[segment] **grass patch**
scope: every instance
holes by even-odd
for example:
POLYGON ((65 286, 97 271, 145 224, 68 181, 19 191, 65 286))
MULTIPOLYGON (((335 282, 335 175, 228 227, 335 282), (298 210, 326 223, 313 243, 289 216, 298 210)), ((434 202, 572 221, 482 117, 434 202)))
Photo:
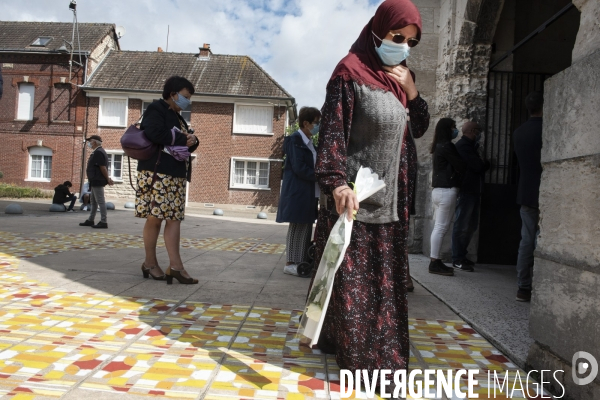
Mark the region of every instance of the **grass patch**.
POLYGON ((46 191, 43 191, 37 188, 33 188, 21 187, 15 185, 0 183, 0 198, 51 198, 53 195, 46 191))

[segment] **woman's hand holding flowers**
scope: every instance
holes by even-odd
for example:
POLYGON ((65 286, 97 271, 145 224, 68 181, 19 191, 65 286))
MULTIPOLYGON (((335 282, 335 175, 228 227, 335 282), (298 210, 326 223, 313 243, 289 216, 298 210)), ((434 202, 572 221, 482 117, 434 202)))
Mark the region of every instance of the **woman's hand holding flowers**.
POLYGON ((340 216, 343 214, 344 210, 347 210, 347 217, 348 221, 351 221, 353 217, 353 211, 359 211, 359 203, 357 199, 356 195, 352 189, 348 185, 343 185, 334 189, 333 194, 336 206, 336 210, 340 216))

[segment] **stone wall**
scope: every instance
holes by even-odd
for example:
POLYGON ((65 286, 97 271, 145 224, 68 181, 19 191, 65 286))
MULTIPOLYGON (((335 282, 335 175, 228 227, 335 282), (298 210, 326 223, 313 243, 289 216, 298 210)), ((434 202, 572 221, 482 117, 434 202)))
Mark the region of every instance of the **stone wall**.
POLYGON ((427 177, 430 170, 430 159, 427 149, 431 142, 434 130, 434 118, 436 114, 436 105, 435 100, 437 93, 436 83, 437 79, 436 74, 440 27, 440 0, 414 0, 422 16, 422 33, 421 42, 411 51, 411 55, 407 61, 408 65, 416 74, 416 84, 422 98, 428 102, 429 110, 433 117, 430 127, 423 137, 416 140, 419 164, 419 173, 416 203, 416 215, 411 216, 408 245, 410 253, 421 253, 423 244, 423 234, 424 218, 427 218, 427 212, 430 201, 427 196, 426 183, 427 177))
POLYGON ((530 332, 535 341, 527 360, 530 367, 536 369, 565 369, 562 383, 566 388, 566 398, 588 400, 600 398, 600 375, 590 384, 582 386, 574 384, 571 368, 572 356, 580 350, 592 354, 600 363, 600 295, 600 141, 598 131, 600 124, 600 28, 598 22, 600 3, 594 0, 574 2, 581 12, 581 24, 573 54, 573 65, 548 80, 545 86, 544 125, 542 159, 544 170, 540 191, 541 231, 536 252, 530 322, 530 332))
MULTIPOLYGON (((431 134, 419 144, 420 150, 420 169, 417 198, 423 202, 419 210, 422 214, 419 229, 415 228, 415 232, 422 232, 422 252, 429 256, 430 248, 429 237, 433 228, 433 211, 431 201, 431 156, 426 152, 431 142, 435 125, 440 118, 449 117, 455 120, 459 129, 465 121, 472 120, 478 121, 483 127, 485 118, 487 75, 491 51, 491 43, 504 1, 500 0, 472 0, 468 1, 450 0, 441 0, 438 61, 436 73, 436 99, 431 126, 431 134)), ((451 236, 448 232, 443 243, 441 257, 447 261, 451 255, 451 236)), ((472 258, 476 258, 477 234, 475 234, 468 252, 472 258)))

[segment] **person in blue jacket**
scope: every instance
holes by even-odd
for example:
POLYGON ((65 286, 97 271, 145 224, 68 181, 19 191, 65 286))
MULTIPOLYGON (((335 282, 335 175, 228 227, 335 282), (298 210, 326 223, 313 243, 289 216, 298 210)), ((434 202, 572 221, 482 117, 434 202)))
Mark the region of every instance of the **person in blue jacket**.
POLYGON ((313 224, 317 217, 317 208, 320 192, 315 175, 316 151, 311 138, 318 133, 321 114, 317 108, 311 107, 301 107, 299 114, 299 125, 300 129, 284 139, 283 149, 285 157, 282 187, 276 221, 280 223, 289 222, 286 245, 287 261, 283 273, 298 276, 297 265, 306 260, 311 237, 313 224))

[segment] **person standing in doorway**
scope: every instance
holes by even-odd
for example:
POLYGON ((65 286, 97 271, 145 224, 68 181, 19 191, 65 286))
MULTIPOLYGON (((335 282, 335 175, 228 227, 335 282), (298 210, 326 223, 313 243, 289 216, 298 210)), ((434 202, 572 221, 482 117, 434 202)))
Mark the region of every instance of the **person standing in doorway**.
POLYGON ((108 157, 105 151, 102 147, 102 139, 97 135, 93 135, 86 139, 87 145, 92 151, 88 160, 86 171, 87 177, 90 185, 91 193, 90 199, 91 205, 91 211, 88 218, 85 222, 78 224, 81 226, 90 226, 93 228, 99 228, 104 229, 108 228, 107 221, 107 210, 104 192, 104 188, 107 184, 112 186, 114 184, 112 180, 109 176, 107 167, 108 163, 108 157), (93 224, 98 207, 100 207, 101 219, 97 224, 93 224))
POLYGON ((315 107, 301 107, 298 119, 300 129, 284 139, 284 152, 286 156, 284 167, 282 187, 276 220, 276 222, 289 222, 286 244, 287 262, 282 271, 286 274, 299 276, 297 269, 298 265, 307 260, 313 224, 317 217, 317 204, 320 192, 315 175, 316 150, 312 141, 312 136, 318 134, 321 112, 315 107))
POLYGON ((533 254, 536 246, 539 218, 539 190, 542 172, 541 158, 542 136, 543 94, 537 91, 529 94, 525 99, 525 103, 530 115, 530 119, 514 131, 513 138, 514 149, 518 160, 520 170, 517 197, 517 203, 521 206, 520 213, 522 221, 521 238, 517 262, 517 271, 518 289, 516 297, 516 301, 527 302, 531 300, 532 280, 531 270, 534 260, 533 254))
POLYGON ((458 193, 466 167, 452 140, 459 136, 455 121, 449 118, 443 118, 437 123, 431 149, 433 167, 432 184, 432 200, 434 211, 434 226, 430 239, 431 243, 429 273, 447 276, 454 276, 453 269, 445 265, 441 259, 440 255, 443 239, 453 219, 458 193))
POLYGON ((460 187, 455 213, 455 220, 452 235, 452 255, 453 261, 452 266, 456 269, 472 272, 474 263, 467 258, 467 249, 472 237, 478 226, 480 200, 483 183, 484 174, 490 167, 489 161, 483 161, 479 155, 478 151, 481 128, 476 122, 469 121, 462 125, 462 136, 455 146, 459 154, 466 164, 466 171, 460 187))

